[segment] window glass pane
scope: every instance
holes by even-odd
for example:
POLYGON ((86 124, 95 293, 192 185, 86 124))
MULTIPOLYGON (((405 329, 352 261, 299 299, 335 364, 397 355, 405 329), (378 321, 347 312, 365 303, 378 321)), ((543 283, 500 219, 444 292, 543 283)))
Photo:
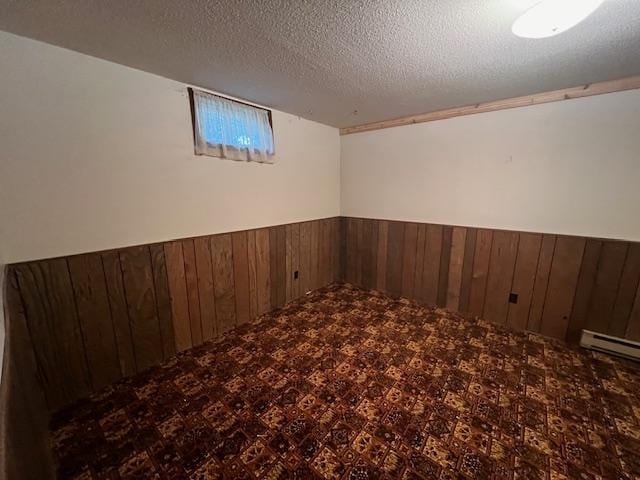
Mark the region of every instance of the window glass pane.
POLYGON ((194 92, 194 98, 196 109, 198 133, 203 141, 212 146, 222 146, 259 151, 271 156, 274 152, 272 131, 269 121, 268 111, 243 104, 202 92, 194 92))

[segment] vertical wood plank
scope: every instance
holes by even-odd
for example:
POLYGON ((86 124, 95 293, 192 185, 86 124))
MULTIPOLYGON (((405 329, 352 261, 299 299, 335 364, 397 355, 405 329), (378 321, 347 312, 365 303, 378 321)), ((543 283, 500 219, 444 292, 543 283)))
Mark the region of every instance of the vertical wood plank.
POLYGON ((211 250, 214 279, 214 287, 216 314, 216 330, 217 334, 223 333, 233 328, 236 324, 235 286, 234 277, 234 271, 232 247, 232 240, 230 234, 222 234, 211 237, 211 250))
POLYGON ((300 273, 299 271, 300 279, 300 283, 301 295, 306 294, 311 288, 310 269, 311 271, 311 226, 310 222, 304 222, 300 224, 300 273))
POLYGON ((581 334, 581 330, 586 326, 589 305, 596 277, 602 246, 602 241, 595 239, 587 239, 584 253, 580 269, 574 302, 566 336, 567 341, 572 342, 578 342, 581 334))
MULTIPOLYGON (((68 361, 64 352, 59 349, 56 340, 58 336, 55 324, 52 320, 52 310, 47 297, 47 289, 49 281, 49 265, 43 262, 34 262, 27 264, 20 264, 13 266, 18 284, 18 289, 24 300, 24 311, 30 336, 34 345, 34 352, 41 384, 48 404, 51 410, 56 409, 78 397, 79 393, 73 387, 68 392, 65 385, 66 378, 64 366, 68 361)), ((85 373, 85 391, 89 390, 89 378, 85 373)), ((81 345, 82 340, 79 329, 75 342, 81 345)))
POLYGON ((542 241, 535 278, 527 329, 534 332, 541 332, 542 316, 546 299, 548 288, 549 277, 556 244, 556 235, 543 234, 542 241))
POLYGON ((443 227, 440 225, 432 225, 428 224, 426 228, 425 248, 422 280, 420 300, 430 305, 436 305, 438 298, 438 291, 442 253, 443 235, 443 227))
POLYGON ((113 325, 111 316, 102 262, 100 254, 85 254, 69 257, 68 262, 78 315, 88 366, 91 376, 93 389, 100 389, 118 380, 121 376, 113 325))
POLYGON ((123 277, 124 289, 128 307, 131 329, 137 368, 144 369, 159 364, 163 358, 162 344, 152 272, 150 251, 147 246, 125 248, 119 251, 123 277))
POLYGON ((320 219, 322 220, 318 220, 318 233, 319 231, 318 240, 318 287, 326 286, 326 270, 327 266, 326 259, 326 254, 325 219, 320 219))
POLYGON ((357 236, 356 219, 350 218, 346 219, 346 262, 345 260, 346 267, 345 278, 347 283, 356 284, 357 255, 357 236))
POLYGON ((2 478, 11 479, 50 479, 54 470, 49 434, 49 410, 44 393, 39 380, 41 376, 37 362, 31 335, 29 331, 23 300, 17 281, 15 270, 10 266, 7 270, 5 296, 5 317, 4 358, 0 391, 2 415, 2 478))
POLYGON ((253 320, 258 316, 258 292, 257 267, 256 244, 256 230, 249 230, 247 233, 247 246, 248 258, 249 280, 250 310, 250 319, 253 320))
POLYGON ((377 270, 378 266, 379 238, 378 240, 379 230, 378 222, 374 220, 370 220, 371 239, 371 244, 369 247, 369 254, 371 257, 371 266, 372 270, 371 277, 371 289, 376 289, 378 274, 377 270))
POLYGON ((426 224, 420 222, 417 226, 416 256, 414 278, 414 289, 411 298, 416 299, 420 299, 422 290, 422 279, 423 275, 426 237, 426 224))
MULTIPOLYGON (((347 273, 348 243, 347 238, 348 218, 340 217, 339 220, 339 280, 343 282, 347 282, 347 273)), ((302 233, 302 224, 301 227, 301 249, 303 244, 302 233)), ((302 264, 302 256, 301 258, 301 266, 302 264)))
POLYGON ((59 331, 58 344, 69 363, 65 367, 70 369, 69 373, 70 385, 73 385, 74 390, 80 393, 80 398, 85 395, 86 388, 90 386, 93 380, 87 363, 86 348, 82 335, 70 277, 68 262, 63 259, 55 259, 46 262, 50 267, 48 272, 50 280, 48 294, 49 303, 53 310, 53 319, 55 323, 55 328, 59 331), (69 365, 74 361, 78 361, 77 365, 69 365))
POLYGON ((493 234, 493 243, 491 249, 491 254, 487 284, 485 303, 483 317, 487 320, 502 324, 506 323, 508 308, 508 301, 512 283, 515 263, 518 249, 518 242, 519 238, 518 233, 496 230, 493 234))
POLYGON ((67 259, 54 259, 15 266, 18 282, 24 303, 26 316, 46 397, 49 405, 55 409, 87 395, 91 387, 91 380, 84 349, 83 340, 75 304, 67 259))
POLYGON ((164 243, 164 250, 167 268, 168 284, 170 293, 174 335, 175 339, 176 350, 180 352, 192 347, 191 327, 190 323, 188 301, 186 285, 184 262, 182 243, 178 241, 164 243))
POLYGON ((627 330, 627 325, 633 306, 634 301, 640 278, 640 244, 636 243, 630 243, 621 277, 609 328, 609 334, 616 336, 624 336, 627 330))
POLYGON ((572 307, 585 245, 585 238, 562 236, 557 238, 550 272, 546 298, 542 319, 541 334, 560 339, 565 338, 572 307))
POLYGON ((362 277, 363 273, 363 261, 364 249, 363 230, 364 220, 359 218, 354 219, 355 223, 356 233, 356 248, 354 254, 356 262, 355 273, 355 278, 354 280, 357 285, 362 286, 363 281, 362 277))
POLYGON ((183 251, 185 275, 191 334, 192 344, 195 346, 202 344, 203 340, 200 305, 200 296, 198 288, 198 276, 195 252, 193 239, 186 239, 181 242, 183 251))
POLYGON ((448 226, 443 226, 442 237, 442 251, 440 261, 437 300, 437 305, 443 307, 446 305, 449 271, 449 265, 451 252, 452 236, 452 227, 448 226))
POLYGON ((592 293, 587 318, 587 328, 597 332, 610 333, 609 329, 619 285, 620 280, 623 270, 628 248, 627 242, 609 241, 604 241, 602 248, 595 283, 592 293))
POLYGON ((509 303, 508 307, 507 324, 515 330, 522 331, 527 328, 530 308, 542 240, 542 234, 526 233, 520 233, 519 238, 517 254, 511 291, 518 295, 517 303, 509 303))
POLYGON ((476 246, 474 256, 468 309, 471 314, 481 317, 484 309, 491 251, 491 247, 493 242, 493 231, 486 229, 479 229, 477 233, 476 246))
POLYGON ((285 296, 286 302, 290 302, 293 298, 293 278, 292 257, 293 253, 292 242, 292 225, 288 223, 285 227, 285 263, 286 267, 285 284, 285 296))
POLYGON ((324 218, 316 221, 318 228, 318 258, 317 271, 316 288, 319 288, 325 285, 324 280, 325 271, 324 258, 325 251, 324 250, 324 218))
POLYGON ((101 254, 105 276, 106 285, 113 325, 118 354, 120 369, 122 376, 128 376, 133 375, 137 371, 129 318, 122 276, 122 272, 119 255, 116 251, 109 251, 101 254))
POLYGON ((453 310, 459 311, 462 282, 462 272, 464 261, 464 256, 466 244, 467 229, 463 227, 453 227, 452 232, 452 237, 449 267, 449 273, 446 300, 446 307, 453 310))
POLYGON ((319 254, 319 222, 315 220, 311 222, 310 241, 310 257, 309 274, 310 284, 309 286, 310 290, 314 290, 318 288, 319 284, 318 276, 319 254))
POLYGON ((341 268, 341 219, 337 217, 332 219, 332 256, 333 262, 331 282, 338 282, 341 278, 340 270, 341 268))
POLYGON ((362 266, 364 251, 363 253, 364 243, 363 233, 364 221, 362 218, 354 218, 353 221, 354 222, 355 236, 354 249, 352 253, 355 263, 354 272, 355 272, 353 281, 357 285, 362 286, 362 273, 363 264, 362 266))
POLYGON ((414 289, 416 256, 417 252, 417 236, 418 232, 417 223, 406 223, 405 225, 402 271, 402 288, 401 295, 409 298, 413 295, 414 289))
POLYGON ((278 301, 278 243, 277 227, 269 227, 269 242, 270 248, 269 252, 270 256, 270 300, 271 308, 276 308, 281 306, 278 301))
MULTIPOLYGON (((284 225, 276 227, 277 237, 277 305, 280 307, 284 306, 286 302, 286 230, 284 225)), ((316 282, 317 280, 317 228, 316 230, 316 282)))
POLYGON ((300 265, 300 254, 299 256, 300 248, 300 223, 296 223, 292 225, 292 241, 292 289, 292 298, 295 299, 300 297, 300 279, 299 275, 300 265), (299 277, 295 278, 295 272, 298 272, 298 276, 299 277))
POLYGON ((378 243, 377 239, 378 233, 378 228, 376 224, 373 220, 363 220, 363 231, 362 274, 362 285, 368 289, 374 289, 376 285, 377 275, 377 257, 378 243))
POLYGON ((166 359, 176 353, 171 304, 171 300, 168 282, 167 270, 163 244, 153 244, 149 246, 151 258, 151 262, 154 280, 154 287, 156 294, 157 309, 158 313, 160 332, 162 340, 162 344, 163 358, 166 359))
POLYGON ((212 265, 212 259, 210 249, 210 236, 194 238, 194 247, 197 278, 197 288, 199 299, 201 324, 202 328, 202 337, 203 341, 208 341, 212 339, 217 335, 216 325, 215 298, 212 265))
POLYGON ((404 254, 404 247, 405 223, 393 221, 388 223, 387 248, 386 288, 389 293, 399 296, 402 292, 402 285, 404 254))
POLYGON ((256 230, 256 259, 257 299, 257 314, 261 315, 267 312, 271 309, 271 288, 270 284, 271 280, 270 265, 270 240, 269 229, 263 228, 256 230))
POLYGON ((459 310, 462 312, 469 312, 469 307, 471 288, 471 284, 473 276, 473 265, 476 245, 477 233, 477 229, 473 228, 467 228, 467 231, 465 245, 460 292, 459 310))
POLYGON ((377 221, 378 227, 378 237, 377 260, 376 273, 377 275, 376 288, 381 291, 386 291, 387 262, 388 240, 388 232, 389 222, 383 220, 377 221))
POLYGON ((233 263, 234 267, 233 271, 235 286, 236 320, 238 325, 250 321, 250 296, 248 255, 247 251, 248 245, 246 231, 232 233, 232 247, 233 263))
POLYGON ((332 258, 331 254, 332 240, 331 219, 322 219, 320 226, 321 235, 320 250, 320 257, 321 287, 326 286, 331 283, 332 258))

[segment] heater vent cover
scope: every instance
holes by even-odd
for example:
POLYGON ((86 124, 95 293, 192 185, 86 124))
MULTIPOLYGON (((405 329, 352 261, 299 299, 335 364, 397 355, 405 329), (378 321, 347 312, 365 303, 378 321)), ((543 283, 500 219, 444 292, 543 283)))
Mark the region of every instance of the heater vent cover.
POLYGON ((580 345, 585 348, 623 357, 635 360, 640 360, 640 343, 587 330, 583 330, 580 342, 580 345))

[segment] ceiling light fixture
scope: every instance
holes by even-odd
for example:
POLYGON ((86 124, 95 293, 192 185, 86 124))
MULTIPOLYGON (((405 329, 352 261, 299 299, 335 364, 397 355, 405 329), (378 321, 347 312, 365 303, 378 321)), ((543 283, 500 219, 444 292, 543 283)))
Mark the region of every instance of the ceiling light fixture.
POLYGON ((542 0, 523 13, 512 25, 512 32, 519 37, 530 38, 542 38, 554 36, 570 29, 585 19, 592 13, 602 4, 604 0, 542 0))

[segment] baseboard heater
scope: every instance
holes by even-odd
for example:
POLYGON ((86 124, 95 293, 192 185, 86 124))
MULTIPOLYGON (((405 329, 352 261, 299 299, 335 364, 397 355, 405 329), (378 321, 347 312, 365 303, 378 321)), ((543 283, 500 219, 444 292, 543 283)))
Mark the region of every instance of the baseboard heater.
POLYGON ((582 335, 580 341, 580 346, 593 350, 618 356, 638 361, 640 358, 640 343, 587 330, 582 330, 582 335))

